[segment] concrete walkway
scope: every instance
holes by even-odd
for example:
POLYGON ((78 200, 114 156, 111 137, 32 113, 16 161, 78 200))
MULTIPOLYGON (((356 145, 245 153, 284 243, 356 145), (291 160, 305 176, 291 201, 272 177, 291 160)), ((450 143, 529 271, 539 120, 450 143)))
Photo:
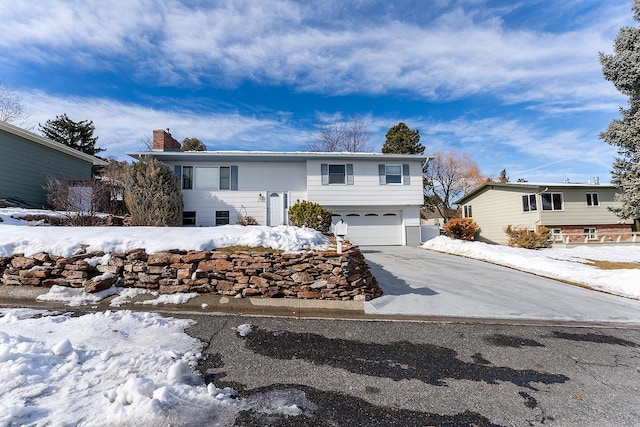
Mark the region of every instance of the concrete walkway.
POLYGON ((362 247, 362 252, 384 292, 383 296, 364 304, 367 315, 406 315, 474 318, 609 323, 640 325, 640 301, 614 296, 476 260, 434 252, 414 247, 362 247))

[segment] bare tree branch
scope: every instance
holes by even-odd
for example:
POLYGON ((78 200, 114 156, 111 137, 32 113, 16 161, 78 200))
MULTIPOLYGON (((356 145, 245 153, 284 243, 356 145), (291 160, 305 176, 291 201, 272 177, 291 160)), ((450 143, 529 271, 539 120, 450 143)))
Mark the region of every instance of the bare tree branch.
POLYGON ((344 122, 335 122, 327 124, 317 124, 318 135, 310 138, 307 144, 308 151, 325 152, 365 152, 371 149, 369 142, 370 135, 367 129, 366 122, 357 118, 344 122))
POLYGON ((30 114, 24 105, 22 96, 17 92, 15 88, 0 82, 0 120, 9 123, 19 126, 24 126, 30 116, 30 114))

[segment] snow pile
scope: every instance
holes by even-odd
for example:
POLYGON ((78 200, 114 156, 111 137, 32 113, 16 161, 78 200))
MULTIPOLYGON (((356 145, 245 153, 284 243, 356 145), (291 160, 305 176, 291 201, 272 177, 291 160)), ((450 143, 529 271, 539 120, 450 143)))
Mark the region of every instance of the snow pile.
MULTIPOLYGON (((216 227, 25 227, 27 221, 17 221, 7 214, 7 209, 0 209, 0 215, 4 220, 0 225, 0 256, 10 256, 17 253, 22 253, 29 256, 42 252, 63 256, 69 256, 77 253, 86 245, 86 251, 123 252, 138 248, 145 248, 147 253, 155 253, 172 249, 193 250, 212 250, 216 248, 238 245, 257 247, 267 247, 293 253, 308 249, 326 249, 330 246, 327 238, 321 233, 315 230, 290 226, 280 226, 276 227, 231 225, 216 227)), ((33 213, 30 209, 23 212, 33 213)), ((12 208, 13 216, 16 210, 12 208)))
POLYGON ((298 415, 315 407, 301 390, 286 390, 257 393, 244 399, 236 398, 237 393, 231 388, 219 389, 213 383, 205 385, 193 369, 201 355, 202 343, 184 333, 184 329, 193 324, 192 320, 165 318, 157 314, 126 311, 95 313, 74 317, 41 310, 0 308, 0 426, 28 425, 33 426, 138 426, 234 425, 238 412, 248 410, 269 414, 298 415))
POLYGON ((110 301, 110 307, 118 307, 130 302, 132 298, 141 295, 149 295, 155 298, 146 299, 142 301, 136 301, 135 304, 149 305, 172 304, 183 304, 201 295, 198 293, 189 293, 159 294, 158 292, 140 288, 126 288, 113 286, 103 291, 92 293, 87 293, 81 288, 73 288, 55 285, 50 288, 48 292, 37 296, 37 301, 64 302, 71 306, 79 306, 96 304, 102 300, 111 296, 118 295, 110 301))
POLYGON ((548 277, 580 284, 615 294, 633 298, 640 298, 640 269, 627 269, 603 270, 590 265, 592 260, 601 260, 619 262, 631 262, 640 263, 640 246, 582 246, 566 249, 551 249, 531 250, 519 248, 453 239, 443 236, 439 236, 424 243, 423 248, 477 259, 548 277))
POLYGON ((235 392, 230 389, 218 389, 212 383, 205 387, 192 368, 200 357, 201 343, 182 331, 194 322, 189 320, 169 319, 150 313, 134 313, 127 311, 97 313, 74 317, 33 310, 17 309, 0 310, 0 379, 3 385, 0 389, 0 425, 192 425, 231 424, 237 412, 246 406, 244 402, 234 399, 235 392))

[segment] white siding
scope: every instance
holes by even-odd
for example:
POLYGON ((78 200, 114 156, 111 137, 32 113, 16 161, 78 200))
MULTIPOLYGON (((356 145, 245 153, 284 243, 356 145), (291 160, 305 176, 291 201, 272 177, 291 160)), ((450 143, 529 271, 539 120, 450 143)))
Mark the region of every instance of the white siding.
POLYGON ((305 162, 240 162, 236 164, 220 163, 207 163, 201 162, 195 163, 174 163, 169 163, 172 169, 175 164, 186 166, 238 166, 238 190, 199 190, 195 189, 183 190, 184 211, 196 211, 196 226, 215 226, 215 211, 229 211, 230 224, 235 224, 241 216, 253 216, 260 225, 267 225, 267 191, 288 192, 289 206, 297 200, 307 199, 306 188, 306 167, 305 162))
POLYGON ((328 161, 311 160, 307 161, 307 190, 309 200, 325 206, 347 206, 360 205, 365 206, 376 205, 381 206, 406 205, 420 206, 423 202, 422 179, 422 165, 421 161, 387 162, 389 164, 409 163, 410 167, 410 185, 392 184, 383 185, 379 184, 378 165, 386 163, 382 155, 381 158, 368 161, 361 160, 328 162, 328 161), (321 185, 321 163, 333 163, 338 164, 353 163, 354 185, 321 185))

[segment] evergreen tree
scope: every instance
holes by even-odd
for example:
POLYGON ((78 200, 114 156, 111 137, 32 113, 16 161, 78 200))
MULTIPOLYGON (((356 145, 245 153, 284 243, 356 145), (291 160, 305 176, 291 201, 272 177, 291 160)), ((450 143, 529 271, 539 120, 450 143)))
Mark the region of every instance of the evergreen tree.
POLYGON ((507 183, 509 182, 509 178, 507 175, 506 169, 503 169, 500 173, 498 180, 499 183, 507 183))
POLYGON ((182 141, 181 150, 184 151, 207 151, 207 148, 205 144, 197 138, 186 138, 182 141))
MULTIPOLYGON (((620 108, 621 118, 612 120, 606 131, 600 134, 600 138, 613 146, 617 147, 618 155, 615 159, 611 173, 613 183, 620 191, 615 198, 623 204, 620 208, 611 209, 621 218, 626 219, 631 218, 636 219, 636 224, 640 215, 640 66, 640 28, 634 27, 622 27, 619 32, 614 42, 614 54, 608 55, 600 52, 600 61, 605 79, 611 81, 618 90, 628 97, 628 108, 620 108)), ((640 22, 640 0, 635 0, 632 5, 632 9, 635 21, 640 22)))
POLYGON ((183 204, 182 194, 179 187, 177 177, 169 166, 153 158, 142 158, 128 168, 124 180, 124 197, 125 203, 131 215, 131 225, 138 226, 178 226, 182 224, 183 204))
POLYGON ((95 147, 98 138, 93 136, 95 129, 92 121, 82 120, 84 121, 75 122, 69 118, 65 113, 61 116, 56 116, 55 120, 47 120, 44 126, 40 124, 38 125, 43 136, 52 140, 66 145, 70 147, 90 155, 94 155, 105 150, 100 148, 95 147))
POLYGON ((426 148, 420 143, 420 137, 419 130, 411 130, 405 123, 401 122, 399 124, 390 128, 386 134, 386 141, 382 148, 382 153, 409 154, 422 154, 426 148))

